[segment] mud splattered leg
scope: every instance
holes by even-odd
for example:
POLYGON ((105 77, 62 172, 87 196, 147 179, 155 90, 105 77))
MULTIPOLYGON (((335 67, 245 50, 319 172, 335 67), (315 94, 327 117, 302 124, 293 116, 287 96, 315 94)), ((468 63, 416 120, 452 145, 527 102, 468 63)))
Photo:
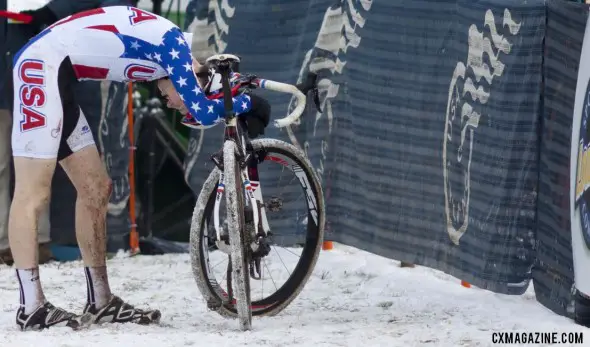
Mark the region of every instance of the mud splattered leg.
POLYGON ((111 297, 111 293, 108 281, 106 265, 106 218, 108 203, 111 192, 111 182, 95 146, 88 146, 60 162, 73 183, 77 191, 75 224, 76 222, 76 235, 84 263, 88 290, 88 303, 101 307, 107 304, 111 297))

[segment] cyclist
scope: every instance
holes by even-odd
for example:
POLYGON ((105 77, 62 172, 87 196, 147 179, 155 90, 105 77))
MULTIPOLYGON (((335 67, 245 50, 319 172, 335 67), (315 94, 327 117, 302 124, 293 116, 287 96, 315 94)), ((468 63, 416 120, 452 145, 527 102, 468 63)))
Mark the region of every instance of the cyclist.
MULTIPOLYGON (((58 21, 29 41, 14 57, 13 81, 15 90, 13 116, 12 142, 15 170, 15 190, 9 218, 9 234, 20 291, 20 304, 16 316, 16 323, 22 330, 46 328, 57 325, 65 325, 76 329, 88 323, 110 322, 147 324, 159 322, 161 314, 158 310, 135 308, 112 293, 109 285, 106 264, 105 220, 111 188, 111 182, 101 160, 87 123, 72 93, 78 80, 147 81, 158 80, 158 87, 168 100, 167 107, 178 109, 184 116, 181 123, 191 127, 200 128, 210 127, 223 120, 224 104, 218 99, 209 99, 203 92, 195 73, 204 69, 191 55, 190 44, 182 31, 169 20, 135 7, 115 6, 95 9, 75 14, 58 21), (81 315, 76 315, 54 306, 46 299, 41 286, 36 245, 38 215, 49 199, 52 176, 57 162, 62 166, 77 190, 76 215, 76 234, 84 264, 84 271, 87 282, 87 302, 81 315)), ((233 108, 237 115, 249 117, 262 128, 267 125, 270 107, 264 99, 243 94, 233 97, 233 108)))

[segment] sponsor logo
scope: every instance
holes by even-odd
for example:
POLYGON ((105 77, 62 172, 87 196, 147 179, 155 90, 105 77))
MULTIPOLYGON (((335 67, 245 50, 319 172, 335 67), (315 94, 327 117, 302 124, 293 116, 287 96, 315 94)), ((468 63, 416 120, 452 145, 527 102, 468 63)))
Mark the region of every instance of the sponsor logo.
MULTIPOLYGON (((312 162, 319 179, 323 182, 325 171, 325 163, 330 149, 329 139, 333 129, 333 122, 334 116, 332 108, 332 101, 338 97, 340 89, 339 78, 346 64, 346 54, 349 47, 358 48, 362 39, 356 29, 364 27, 366 21, 363 16, 372 8, 372 1, 351 2, 342 0, 326 10, 314 47, 306 53, 299 75, 297 83, 301 83, 310 71, 319 75, 318 88, 322 113, 316 112, 313 130, 313 136, 303 143, 303 149, 312 162), (309 156, 308 148, 320 148, 319 159, 315 156, 309 156)), ((287 127, 287 131, 290 139, 295 146, 301 147, 291 128, 287 127)), ((289 107, 291 113, 296 106, 296 98, 292 98, 289 107)), ((300 119, 292 125, 296 126, 300 124, 300 119)))
MULTIPOLYGON (((483 27, 490 31, 486 34, 478 29, 476 24, 470 25, 468 33, 468 54, 465 62, 457 62, 449 87, 445 127, 443 139, 443 168, 446 222, 447 231, 452 242, 457 244, 468 228, 469 222, 469 217, 471 185, 470 173, 474 144, 474 140, 482 115, 478 110, 487 103, 490 97, 490 89, 495 77, 502 76, 505 65, 500 61, 501 53, 509 54, 511 50, 511 45, 506 36, 498 34, 493 12, 488 9, 485 14, 483 27)), ((507 28, 506 33, 514 36, 520 31, 520 24, 514 21, 509 10, 505 9, 503 19, 502 26, 507 28)))
POLYGON ((57 127, 52 129, 51 132, 51 136, 54 138, 58 138, 58 137, 61 133, 61 129, 63 118, 64 117, 60 118, 59 122, 57 127))
POLYGON ((590 80, 586 86, 583 105, 581 111, 581 121, 579 125, 573 125, 579 127, 579 135, 577 139, 573 139, 572 143, 578 147, 578 152, 576 160, 575 182, 571 185, 575 186, 574 207, 578 212, 579 220, 572 220, 572 224, 579 223, 580 227, 586 245, 590 250, 590 127, 587 125, 590 120, 590 80))
POLYGON ((39 110, 44 107, 47 97, 44 89, 45 83, 45 64, 42 60, 26 59, 19 64, 18 71, 18 75, 23 84, 19 90, 18 95, 20 102, 20 112, 22 117, 20 121, 20 128, 21 132, 26 132, 45 127, 46 125, 46 116, 39 110))
POLYGON ((128 80, 133 81, 144 81, 148 80, 154 76, 157 70, 153 67, 145 65, 137 64, 130 64, 124 69, 124 74, 128 80))
POLYGON ((307 204, 308 204, 308 209, 316 225, 318 225, 318 213, 317 202, 316 200, 310 184, 304 171, 297 165, 293 165, 292 169, 296 176, 299 180, 301 185, 305 192, 307 204))
POLYGON ((226 38, 229 33, 230 27, 227 20, 233 18, 237 7, 231 7, 230 3, 235 1, 221 0, 213 0, 203 1, 193 0, 187 5, 185 31, 193 33, 193 42, 191 47, 196 58, 205 58, 211 55, 216 54, 223 53, 227 46, 226 38), (215 18, 212 24, 210 18, 215 18), (201 6, 207 6, 205 9, 201 6))

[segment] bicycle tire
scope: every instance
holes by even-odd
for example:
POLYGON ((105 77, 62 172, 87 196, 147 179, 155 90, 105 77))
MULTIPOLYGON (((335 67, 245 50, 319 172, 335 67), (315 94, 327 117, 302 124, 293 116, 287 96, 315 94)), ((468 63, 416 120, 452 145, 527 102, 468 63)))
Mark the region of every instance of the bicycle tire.
POLYGON ((252 317, 251 303, 250 299, 248 255, 250 246, 245 236, 245 231, 244 202, 245 198, 243 184, 239 164, 236 159, 237 149, 235 141, 228 140, 224 142, 223 157, 225 180, 225 191, 229 240, 231 252, 231 281, 235 297, 240 329, 243 331, 251 329, 252 317))
MULTIPOLYGON (((283 141, 272 139, 258 139, 252 141, 253 150, 262 150, 279 153, 289 158, 301 168, 306 177, 317 203, 318 221, 316 228, 309 228, 304 249, 299 263, 287 281, 273 296, 252 304, 264 308, 252 310, 252 316, 270 316, 278 314, 288 306, 301 292, 312 273, 320 253, 324 235, 325 219, 325 206, 322 187, 309 161, 301 150, 290 144, 283 141)), ((237 317, 237 311, 231 304, 223 301, 223 291, 216 281, 212 280, 208 274, 209 270, 208 255, 204 247, 204 228, 205 224, 212 213, 217 187, 221 173, 219 169, 215 168, 204 183, 196 203, 191 224, 190 243, 191 267, 198 287, 209 308, 226 317, 237 317)))

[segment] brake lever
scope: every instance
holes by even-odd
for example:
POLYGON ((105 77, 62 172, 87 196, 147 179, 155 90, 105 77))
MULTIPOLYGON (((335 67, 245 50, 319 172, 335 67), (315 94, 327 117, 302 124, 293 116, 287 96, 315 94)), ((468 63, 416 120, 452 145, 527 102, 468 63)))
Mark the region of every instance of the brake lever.
POLYGON ((304 82, 296 85, 296 86, 301 92, 307 96, 311 91, 313 95, 313 100, 316 108, 319 113, 322 113, 319 97, 319 92, 317 82, 318 77, 316 73, 309 72, 304 82))

